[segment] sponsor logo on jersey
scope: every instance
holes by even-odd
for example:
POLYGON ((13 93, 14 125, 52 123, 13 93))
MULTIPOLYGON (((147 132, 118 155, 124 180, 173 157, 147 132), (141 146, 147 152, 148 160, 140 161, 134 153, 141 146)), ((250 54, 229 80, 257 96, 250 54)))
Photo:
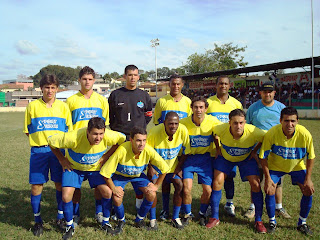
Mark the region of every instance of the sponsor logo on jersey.
POLYGON ((99 117, 104 119, 105 120, 102 115, 102 109, 100 108, 79 108, 72 111, 72 117, 73 125, 80 121, 84 121, 89 120, 94 117, 99 117))
POLYGON ((56 130, 64 132, 66 132, 68 131, 68 127, 66 125, 66 119, 62 118, 52 117, 38 117, 40 118, 35 118, 31 119, 31 124, 28 125, 28 130, 29 134, 31 134, 36 132, 47 131, 52 131, 56 130))
POLYGON ((141 166, 130 166, 119 164, 118 165, 116 171, 123 174, 132 176, 141 174, 145 169, 146 169, 147 165, 141 166))
POLYGON ((305 157, 306 153, 306 148, 289 148, 281 146, 273 145, 272 148, 272 152, 279 156, 280 156, 285 159, 301 159, 305 157))
POLYGON ((57 119, 45 119, 43 120, 39 120, 38 123, 37 130, 52 129, 58 129, 59 125, 58 127, 57 119))
POLYGON ((210 146, 210 145, 213 141, 213 137, 212 135, 206 136, 198 135, 194 136, 196 135, 190 135, 190 141, 191 147, 206 147, 210 146))
POLYGON ((180 120, 187 117, 189 115, 186 112, 173 110, 166 110, 168 111, 163 111, 161 112, 161 116, 158 120, 159 123, 163 123, 165 119, 166 114, 169 112, 176 112, 178 114, 179 118, 179 120, 180 120))
POLYGON ((252 149, 254 146, 247 148, 231 147, 225 145, 221 143, 222 147, 224 148, 227 153, 228 154, 232 156, 240 156, 250 153, 252 149))
POLYGON ((87 165, 91 165, 96 163, 106 151, 104 151, 97 153, 93 154, 89 154, 77 153, 72 150, 73 149, 68 149, 68 152, 71 158, 76 162, 80 164, 87 165))
POLYGON ((207 114, 214 116, 220 121, 224 123, 230 122, 229 121, 229 113, 217 112, 212 112, 207 114))
POLYGON ((178 147, 169 149, 161 148, 163 149, 157 148, 155 148, 155 149, 164 160, 169 160, 173 159, 178 156, 180 150, 182 146, 182 145, 181 143, 178 147))
POLYGON ((143 108, 144 107, 144 103, 140 101, 137 103, 137 105, 139 108, 143 108))

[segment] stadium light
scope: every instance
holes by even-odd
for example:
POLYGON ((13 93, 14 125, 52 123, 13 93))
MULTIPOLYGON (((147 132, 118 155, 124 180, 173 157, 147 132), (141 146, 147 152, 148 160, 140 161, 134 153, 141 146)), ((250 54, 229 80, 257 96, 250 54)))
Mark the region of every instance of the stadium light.
POLYGON ((155 48, 155 75, 156 91, 156 99, 157 97, 157 52, 156 50, 157 46, 161 45, 159 43, 160 40, 157 38, 155 39, 153 39, 149 42, 151 42, 151 47, 155 48))

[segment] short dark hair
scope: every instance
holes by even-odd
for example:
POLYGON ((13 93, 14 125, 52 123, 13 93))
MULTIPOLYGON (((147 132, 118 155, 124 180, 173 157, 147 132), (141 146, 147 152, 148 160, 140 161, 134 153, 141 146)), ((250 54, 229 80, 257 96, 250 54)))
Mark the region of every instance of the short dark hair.
POLYGON ((137 66, 133 65, 127 65, 125 68, 124 72, 125 76, 129 70, 135 71, 133 70, 139 70, 137 66))
POLYGON ((170 76, 169 79, 170 83, 173 79, 177 79, 180 78, 183 82, 183 79, 180 75, 176 74, 174 74, 170 76))
POLYGON ((40 81, 40 88, 41 88, 45 85, 49 85, 53 84, 57 86, 58 88, 59 86, 59 81, 55 75, 53 74, 45 74, 40 81))
POLYGON ((147 133, 146 129, 143 128, 138 126, 134 126, 131 130, 130 132, 130 136, 132 140, 136 134, 147 135, 147 133))
POLYGON ((179 115, 175 112, 173 111, 171 111, 167 113, 165 117, 165 120, 163 121, 165 121, 170 118, 177 117, 179 120, 179 115))
POLYGON ((80 80, 82 76, 86 74, 90 75, 88 74, 91 74, 95 79, 95 72, 91 67, 87 66, 86 66, 82 68, 79 73, 79 78, 80 80))
POLYGON ((106 127, 105 122, 102 118, 98 117, 94 117, 89 120, 87 129, 89 133, 93 128, 101 129, 105 129, 106 127))
POLYGON ((287 107, 283 109, 282 109, 280 117, 281 120, 284 116, 285 115, 296 115, 297 117, 297 119, 299 119, 298 115, 298 111, 293 107, 287 107))
POLYGON ((229 114, 229 119, 230 121, 232 117, 235 116, 244 116, 242 117, 246 118, 246 113, 241 109, 236 109, 232 110, 229 114))
POLYGON ((207 98, 205 98, 202 96, 197 96, 193 98, 191 104, 191 108, 192 108, 194 103, 198 101, 201 101, 205 103, 205 107, 208 108, 209 105, 206 99, 207 98))
POLYGON ((229 81, 230 84, 230 80, 228 76, 226 75, 221 75, 217 77, 216 80, 216 85, 218 83, 221 78, 227 78, 229 81))

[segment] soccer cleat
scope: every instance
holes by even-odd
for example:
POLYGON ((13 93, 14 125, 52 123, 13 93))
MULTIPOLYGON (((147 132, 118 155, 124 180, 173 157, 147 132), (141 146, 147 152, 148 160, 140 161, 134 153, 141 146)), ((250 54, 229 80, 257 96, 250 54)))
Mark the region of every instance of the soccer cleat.
POLYGON ((56 219, 56 224, 58 228, 62 231, 65 231, 66 227, 66 222, 64 218, 61 219, 57 220, 56 219))
POLYGON ((205 214, 207 217, 212 215, 212 209, 210 205, 209 205, 205 214))
POLYGON ((74 228, 78 227, 80 222, 80 216, 76 215, 74 215, 73 218, 73 222, 74 228))
POLYGON ((97 223, 101 224, 103 221, 103 214, 104 213, 100 212, 96 214, 95 215, 95 219, 97 222, 97 223))
POLYGON ((250 207, 249 209, 248 207, 248 209, 244 215, 245 218, 251 219, 255 217, 255 209, 250 207))
POLYGON ((66 240, 72 238, 73 234, 74 236, 74 231, 75 231, 73 227, 72 226, 68 226, 67 228, 66 226, 66 231, 63 236, 63 240, 66 240))
POLYGON ((153 231, 157 231, 158 229, 158 225, 156 220, 154 219, 150 221, 150 225, 148 229, 148 230, 153 231))
POLYGON ((174 227, 178 229, 183 229, 184 227, 184 225, 182 223, 180 218, 175 218, 177 219, 173 219, 171 220, 173 227, 174 227))
POLYGON ((119 234, 123 232, 124 224, 125 226, 125 221, 119 221, 117 226, 115 227, 114 231, 114 235, 115 235, 119 234))
POLYGON ((276 224, 272 222, 270 222, 268 227, 267 232, 272 234, 273 233, 276 231, 276 224))
POLYGON ((144 220, 140 220, 140 221, 134 223, 136 224, 134 224, 136 228, 146 228, 146 225, 144 220))
POLYGON ((41 223, 35 223, 32 229, 32 231, 34 235, 35 236, 40 237, 43 233, 43 224, 41 223))
POLYGON ((219 225, 220 221, 219 219, 213 218, 209 218, 209 220, 207 224, 205 226, 210 229, 211 228, 215 227, 215 226, 219 225))
POLYGON ((291 217, 288 213, 284 208, 279 208, 281 209, 276 209, 275 215, 278 216, 283 217, 287 219, 290 219, 291 217))
POLYGON ((201 226, 205 226, 206 224, 206 216, 202 214, 199 214, 199 223, 201 226))
POLYGON ((313 234, 313 233, 309 228, 307 224, 302 224, 298 226, 297 229, 299 231, 304 234, 308 236, 312 236, 313 234))
POLYGON ((267 230, 264 225, 262 221, 258 221, 256 222, 255 223, 255 227, 258 233, 266 233, 267 231, 267 230))
POLYGON ((112 227, 110 223, 107 223, 103 225, 102 228, 107 234, 115 235, 115 232, 112 227))
POLYGON ((232 203, 230 206, 225 205, 224 208, 226 211, 228 216, 233 217, 235 217, 235 207, 232 203))
POLYGON ((189 223, 192 219, 192 215, 190 214, 185 214, 183 218, 182 219, 182 224, 185 226, 189 224, 189 223))
POLYGON ((169 218, 169 213, 167 211, 163 210, 160 212, 160 217, 159 215, 160 220, 164 221, 169 218))

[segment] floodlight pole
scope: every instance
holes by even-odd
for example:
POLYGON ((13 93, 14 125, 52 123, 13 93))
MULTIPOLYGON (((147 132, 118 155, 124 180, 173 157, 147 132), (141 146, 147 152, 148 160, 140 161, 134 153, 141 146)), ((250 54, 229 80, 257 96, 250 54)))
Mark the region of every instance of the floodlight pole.
POLYGON ((154 47, 155 49, 155 75, 156 91, 156 99, 157 97, 157 51, 156 49, 158 45, 159 47, 159 41, 161 41, 157 38, 155 39, 153 39, 149 42, 151 42, 151 47, 154 47))

